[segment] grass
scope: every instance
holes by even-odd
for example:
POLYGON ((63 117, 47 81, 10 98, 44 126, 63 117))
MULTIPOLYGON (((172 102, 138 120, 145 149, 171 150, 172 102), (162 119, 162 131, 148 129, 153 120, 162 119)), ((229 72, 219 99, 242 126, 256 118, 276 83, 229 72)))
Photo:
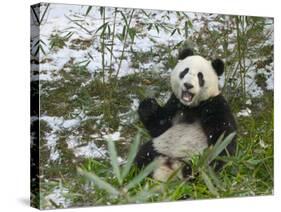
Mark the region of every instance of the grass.
MULTIPOLYGON (((65 138, 75 132, 68 132, 60 133, 59 145, 57 147, 61 153, 61 158, 67 165, 62 166, 57 162, 52 162, 45 173, 49 180, 42 183, 42 195, 47 196, 55 188, 61 185, 68 190, 67 194, 64 194, 65 198, 71 200, 71 205, 76 206, 114 204, 166 201, 172 201, 186 199, 199 199, 225 197, 235 197, 261 195, 272 195, 273 182, 273 93, 269 91, 262 97, 251 99, 253 105, 246 105, 241 98, 234 97, 228 101, 233 102, 232 107, 234 115, 243 108, 248 107, 252 110, 252 115, 248 117, 240 117, 236 119, 239 124, 237 153, 234 157, 222 158, 227 162, 224 170, 219 174, 213 174, 209 169, 205 169, 193 182, 183 182, 179 180, 172 181, 164 184, 156 181, 148 177, 139 182, 134 188, 128 191, 124 190, 124 186, 134 180, 138 173, 135 167, 132 166, 126 176, 120 180, 120 173, 111 167, 118 165, 112 163, 112 158, 96 160, 90 159, 77 158, 73 155, 71 150, 66 147, 65 138), (95 184, 97 177, 101 180, 106 182, 113 187, 119 192, 117 196, 107 191, 102 187, 95 184), (80 166, 77 173, 75 169, 80 166)), ((136 120, 134 126, 124 125, 125 145, 120 141, 116 147, 118 154, 123 158, 128 157, 129 145, 132 135, 136 135, 139 127, 141 130, 141 124, 136 120)), ((77 130, 79 134, 83 133, 85 144, 92 139, 87 136, 100 129, 93 129, 94 120, 89 120, 81 123, 81 126, 77 130)), ((123 86, 129 86, 132 81, 138 81, 137 76, 133 77, 128 76, 119 80, 124 80, 123 86)), ((129 101, 122 101, 117 108, 118 113, 124 109, 122 105, 130 107, 129 101)), ((45 202, 41 203, 46 207, 65 207, 62 205, 55 205, 43 198, 45 202)), ((199 170, 200 158, 193 158, 193 168, 199 170)), ((141 133, 140 143, 147 141, 148 137, 143 130, 141 133)), ((135 95, 141 98, 141 94, 138 95, 138 88, 130 90, 130 93, 135 95)), ((48 131, 48 126, 43 125, 43 131, 48 131)), ((124 166, 119 168, 124 171, 124 166)), ((120 96, 125 95, 121 92, 120 96)), ((119 95, 114 96, 118 99, 119 95)), ((47 160, 48 154, 44 160, 47 160)), ((105 142, 101 142, 100 146, 105 142)))

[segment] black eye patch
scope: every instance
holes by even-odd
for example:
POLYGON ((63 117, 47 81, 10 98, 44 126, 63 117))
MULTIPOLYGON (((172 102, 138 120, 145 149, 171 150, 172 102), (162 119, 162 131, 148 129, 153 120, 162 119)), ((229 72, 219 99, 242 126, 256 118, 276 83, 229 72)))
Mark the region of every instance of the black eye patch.
POLYGON ((189 72, 189 68, 184 69, 180 74, 179 77, 181 79, 183 79, 185 75, 189 72))
POLYGON ((202 73, 200 71, 197 76, 198 76, 199 82, 200 87, 203 87, 205 82, 204 83, 204 78, 202 73))

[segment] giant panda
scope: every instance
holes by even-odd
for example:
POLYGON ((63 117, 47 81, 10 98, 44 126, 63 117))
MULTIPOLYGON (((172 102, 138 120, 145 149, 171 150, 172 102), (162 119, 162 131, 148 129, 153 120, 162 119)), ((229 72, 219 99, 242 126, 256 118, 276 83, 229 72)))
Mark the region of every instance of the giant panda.
MULTIPOLYGON (((138 110, 139 118, 149 133, 152 139, 141 146, 136 156, 135 162, 138 167, 143 167, 156 160, 157 168, 153 171, 152 176, 154 179, 165 182, 175 173, 182 179, 188 179, 193 177, 193 172, 191 168, 191 163, 185 158, 190 159, 195 155, 199 155, 208 147, 215 144, 220 136, 224 133, 225 137, 237 129, 235 120, 228 103, 219 90, 219 77, 224 73, 224 64, 221 59, 217 59, 210 61, 201 56, 194 54, 192 49, 188 48, 180 52, 177 64, 171 73, 170 80, 172 92, 171 97, 163 107, 159 106, 154 98, 148 98, 140 102, 138 110)), ((236 136, 221 154, 224 155, 228 154, 233 155, 236 149, 236 136)), ((223 161, 215 161, 215 170, 220 170, 223 166, 223 161)))

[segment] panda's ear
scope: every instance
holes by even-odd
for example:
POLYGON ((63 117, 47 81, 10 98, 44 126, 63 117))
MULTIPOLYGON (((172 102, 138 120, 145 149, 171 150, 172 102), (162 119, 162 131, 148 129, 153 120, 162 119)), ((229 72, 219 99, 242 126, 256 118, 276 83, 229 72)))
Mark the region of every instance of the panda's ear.
POLYGON ((193 50, 189 48, 188 48, 181 50, 179 54, 178 59, 181 60, 185 59, 185 58, 193 55, 193 50))
POLYGON ((223 74, 224 70, 224 62, 220 59, 217 59, 213 60, 211 64, 212 64, 212 66, 216 72, 218 76, 221 76, 223 74))

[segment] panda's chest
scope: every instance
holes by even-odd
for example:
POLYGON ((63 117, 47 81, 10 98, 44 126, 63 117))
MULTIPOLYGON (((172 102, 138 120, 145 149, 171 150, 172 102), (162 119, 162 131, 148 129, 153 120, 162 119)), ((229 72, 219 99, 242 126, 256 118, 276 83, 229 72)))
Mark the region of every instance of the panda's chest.
POLYGON ((161 135, 153 140, 153 144, 155 149, 162 154, 174 158, 181 158, 196 155, 202 153, 204 149, 208 147, 207 141, 207 137, 204 132, 200 122, 196 117, 197 116, 187 118, 184 113, 179 112, 173 117, 172 122, 172 127, 165 132, 161 135))
POLYGON ((187 113, 184 111, 180 111, 178 112, 173 116, 172 120, 172 124, 173 126, 179 124, 183 123, 192 124, 195 122, 199 122, 199 119, 197 114, 195 113, 187 113))

